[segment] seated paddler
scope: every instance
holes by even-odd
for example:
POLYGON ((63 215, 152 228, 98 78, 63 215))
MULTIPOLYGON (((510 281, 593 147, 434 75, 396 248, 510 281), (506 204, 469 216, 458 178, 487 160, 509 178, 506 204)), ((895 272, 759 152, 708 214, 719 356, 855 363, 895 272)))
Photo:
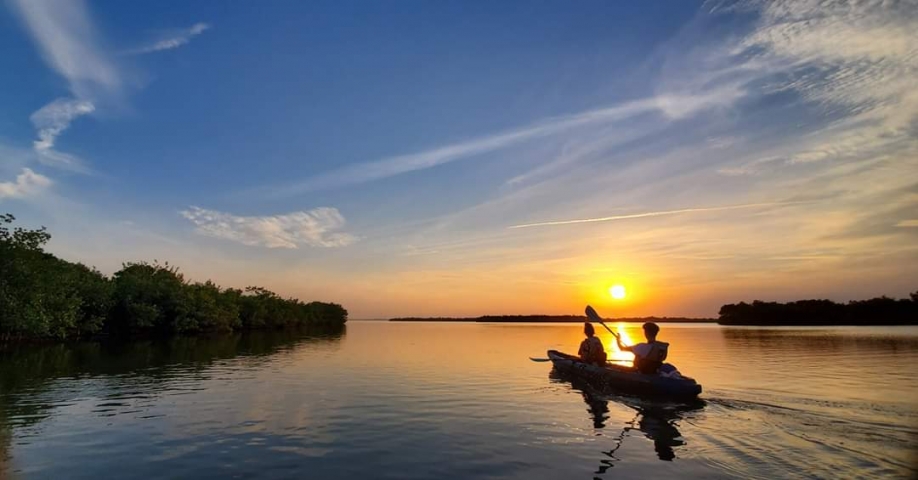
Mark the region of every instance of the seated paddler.
POLYGON ((661 342, 656 339, 660 329, 655 323, 649 322, 643 324, 643 329, 645 337, 647 341, 630 346, 623 345, 620 336, 613 332, 620 351, 630 351, 635 355, 634 362, 634 367, 642 373, 649 374, 654 374, 658 372, 663 365, 663 363, 666 358, 669 344, 665 342, 661 342))
POLYGON ((587 321, 584 325, 584 333, 587 337, 581 342, 578 354, 582 362, 595 365, 604 366, 606 363, 607 356, 601 341, 595 334, 593 325, 587 321))

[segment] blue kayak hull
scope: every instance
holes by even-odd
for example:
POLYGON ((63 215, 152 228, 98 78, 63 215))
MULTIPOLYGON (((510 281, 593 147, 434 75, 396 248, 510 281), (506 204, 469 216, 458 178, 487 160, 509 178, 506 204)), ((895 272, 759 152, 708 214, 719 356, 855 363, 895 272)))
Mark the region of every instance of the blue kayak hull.
POLYGON ((673 399, 695 399, 702 391, 702 386, 689 377, 675 378, 640 373, 629 367, 610 365, 603 367, 584 363, 580 361, 578 357, 553 350, 549 350, 547 354, 556 369, 579 377, 604 390, 648 396, 663 397, 673 399))

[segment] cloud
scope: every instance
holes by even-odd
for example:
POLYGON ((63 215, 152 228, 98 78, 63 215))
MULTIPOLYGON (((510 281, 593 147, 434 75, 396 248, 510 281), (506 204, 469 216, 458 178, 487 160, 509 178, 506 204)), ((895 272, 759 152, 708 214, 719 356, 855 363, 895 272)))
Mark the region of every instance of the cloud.
POLYGON ((163 38, 162 38, 151 44, 129 51, 128 54, 143 54, 157 52, 167 50, 174 49, 189 43, 193 37, 194 37, 213 27, 207 23, 199 22, 189 28, 174 32, 163 38))
POLYGON ((915 125, 918 120, 918 95, 912 81, 918 74, 918 36, 913 34, 918 28, 918 10, 913 2, 824 2, 823 1, 779 1, 745 2, 740 8, 752 7, 760 16, 754 30, 739 42, 734 54, 761 65, 754 69, 772 92, 794 92, 812 105, 821 107, 826 116, 840 117, 784 161, 774 165, 790 166, 834 160, 850 161, 903 149, 916 143, 915 125))
POLYGON ((332 188, 374 181, 409 172, 430 168, 447 163, 502 149, 528 141, 561 133, 575 128, 623 120, 646 114, 657 113, 670 120, 682 119, 702 110, 729 105, 742 93, 732 88, 705 92, 694 95, 662 95, 628 102, 610 107, 588 111, 566 116, 555 117, 529 126, 485 136, 416 153, 349 165, 284 187, 270 189, 273 195, 287 196, 300 194, 315 190, 332 188))
POLYGON ((603 222, 632 219, 676 215, 688 213, 697 213, 740 209, 757 208, 787 205, 801 202, 768 202, 766 203, 760 203, 737 205, 714 207, 703 207, 641 213, 581 219, 540 222, 515 225, 508 227, 512 229, 577 224, 603 222))
POLYGON ((181 211, 181 215, 196 225, 196 231, 203 235, 229 240, 251 246, 260 246, 270 248, 284 248, 295 249, 301 246, 322 247, 339 247, 351 244, 358 240, 355 236, 345 233, 334 233, 345 225, 345 219, 336 208, 323 207, 281 215, 254 217, 256 216, 241 216, 192 206, 189 210, 181 211))
POLYGON ((870 104, 880 105, 892 97, 900 97, 912 82, 901 75, 913 73, 916 62, 914 56, 918 42, 913 34, 918 16, 913 7, 906 7, 907 2, 820 2, 795 0, 756 2, 761 16, 758 28, 741 43, 743 49, 758 49, 768 65, 782 64, 794 74, 784 86, 799 91, 808 99, 848 105, 853 108, 870 104))
POLYGON ((17 176, 15 182, 0 182, 0 199, 9 198, 22 198, 35 195, 39 193, 51 185, 52 182, 49 178, 35 172, 28 168, 23 168, 21 173, 17 176))
MULTIPOLYGON (((916 8, 895 10, 896 2, 850 4, 799 2, 743 2, 756 6, 755 17, 698 16, 701 26, 665 45, 659 77, 644 80, 660 94, 696 98, 713 87, 733 94, 721 104, 732 107, 727 115, 702 117, 692 110, 682 118, 678 107, 668 109, 669 114, 630 118, 621 124, 637 133, 667 128, 663 133, 620 146, 603 144, 601 137, 620 132, 618 125, 576 132, 565 139, 563 151, 542 149, 522 160, 536 168, 522 175, 512 169, 509 184, 545 180, 526 189, 504 189, 463 211, 438 216, 432 226, 412 236, 406 264, 433 265, 480 263, 483 271, 510 265, 530 265, 542 258, 569 266, 582 254, 586 265, 626 264, 646 275, 662 257, 673 261, 660 269, 691 279, 697 274, 697 258, 721 258, 697 278, 728 289, 720 279, 765 274, 776 259, 798 259, 787 264, 788 271, 806 268, 802 259, 820 259, 819 275, 847 278, 861 267, 843 268, 872 255, 900 255, 897 261, 882 260, 887 275, 901 278, 902 269, 914 265, 914 207, 889 207, 904 195, 893 190, 903 182, 913 182, 918 134, 918 91, 910 85, 918 72, 916 8), (526 248, 521 250, 517 228, 597 222, 586 242, 562 228, 527 229, 526 248), (811 199, 805 207, 755 207, 760 199, 799 199, 803 195, 830 199, 811 199), (616 255, 596 255, 596 247, 614 241, 616 255), (670 210, 673 205, 726 206, 670 210), (669 127, 664 121, 685 118, 692 120, 669 127), (624 204, 635 210, 615 211, 624 204)), ((545 271, 563 271, 571 267, 551 265, 545 271)), ((881 261, 863 267, 878 272, 881 261)), ((802 275, 787 285, 805 285, 802 275)), ((514 160, 512 151, 501 158, 514 160)))
POLYGON ((559 154, 547 162, 543 162, 534 168, 513 177, 505 182, 505 186, 514 188, 540 180, 556 178, 559 173, 579 162, 607 152, 616 146, 647 137, 660 129, 656 128, 634 128, 621 125, 617 125, 589 138, 576 138, 567 143, 559 154))
POLYGON ((121 91, 122 81, 120 73, 101 46, 87 7, 82 0, 59 2, 51 0, 12 0, 13 9, 18 13, 27 29, 39 48, 46 63, 68 81, 73 98, 58 98, 32 114, 31 119, 37 130, 38 139, 32 145, 42 164, 84 173, 89 171, 77 156, 54 150, 56 140, 76 118, 94 112, 99 101, 117 96, 121 91))
POLYGON ((777 163, 787 163, 787 158, 780 156, 768 156, 743 163, 739 165, 724 167, 717 170, 717 173, 726 176, 756 175, 764 171, 767 167, 777 163))
POLYGON ((12 0, 13 7, 20 15, 29 32, 38 45, 47 64, 61 75, 68 80, 72 92, 77 98, 89 99, 119 90, 122 82, 117 68, 109 60, 98 43, 95 28, 91 21, 85 3, 81 0, 73 0, 62 2, 51 0, 12 0))
POLYGON ((85 172, 86 168, 78 158, 72 155, 56 151, 53 147, 58 136, 69 127, 72 121, 78 117, 92 113, 95 109, 94 103, 86 100, 59 98, 33 113, 30 118, 33 124, 38 131, 38 140, 33 142, 33 147, 43 164, 71 170, 85 172))

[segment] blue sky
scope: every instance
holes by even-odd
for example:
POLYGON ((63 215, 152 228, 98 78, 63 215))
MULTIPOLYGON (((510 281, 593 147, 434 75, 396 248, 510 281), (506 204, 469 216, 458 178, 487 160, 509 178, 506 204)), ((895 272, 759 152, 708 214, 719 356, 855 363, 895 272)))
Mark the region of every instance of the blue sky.
POLYGON ((152 2, 7 0, 0 14, 0 210, 16 214, 26 225, 47 225, 54 236, 51 251, 114 272, 124 260, 156 259, 179 264, 191 279, 211 279, 228 286, 260 284, 286 295, 341 302, 357 317, 580 311, 588 301, 623 314, 713 315, 721 304, 754 298, 783 300, 817 296, 844 300, 884 294, 902 296, 918 288, 917 96, 912 84, 918 69, 918 7, 915 3, 711 2, 525 2, 491 5, 462 2, 152 2), (629 301, 612 305, 605 290, 614 282, 629 286, 629 301))

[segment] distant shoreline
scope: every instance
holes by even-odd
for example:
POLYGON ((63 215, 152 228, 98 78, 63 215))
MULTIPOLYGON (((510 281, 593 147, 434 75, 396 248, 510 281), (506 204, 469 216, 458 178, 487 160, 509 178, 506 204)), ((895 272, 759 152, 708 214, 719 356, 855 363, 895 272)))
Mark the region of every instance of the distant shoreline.
MULTIPOLYGON (((586 316, 560 315, 510 315, 504 316, 489 315, 477 317, 401 317, 388 319, 389 322, 452 322, 475 323, 583 323, 588 321, 586 316)), ((709 318, 665 317, 630 317, 628 318, 611 318, 606 320, 610 322, 639 323, 649 322, 666 323, 717 323, 717 319, 709 318)))
MULTIPOLYGON (((918 290, 907 298, 897 299, 883 296, 866 300, 856 300, 845 303, 837 303, 830 300, 802 300, 784 303, 756 301, 749 303, 728 304, 721 307, 718 318, 660 317, 653 316, 645 317, 609 318, 608 322, 640 323, 649 322, 695 324, 703 323, 730 326, 784 327, 789 326, 918 326, 918 290)), ((488 315, 476 317, 407 317, 389 318, 389 322, 457 322, 480 323, 583 323, 589 320, 583 315, 531 315, 488 315)))
POLYGON ((749 303, 730 304, 722 306, 719 312, 719 324, 726 326, 909 326, 918 325, 918 291, 910 294, 909 298, 897 299, 884 296, 865 300, 854 300, 847 303, 838 303, 825 299, 803 300, 785 303, 756 301, 749 303))

